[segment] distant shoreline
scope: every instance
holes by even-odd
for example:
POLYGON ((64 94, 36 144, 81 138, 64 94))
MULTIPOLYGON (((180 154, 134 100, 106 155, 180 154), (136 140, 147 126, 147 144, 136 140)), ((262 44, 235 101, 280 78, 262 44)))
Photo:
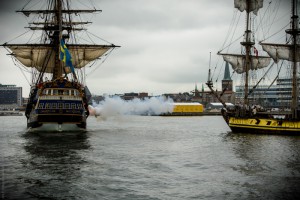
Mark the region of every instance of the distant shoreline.
POLYGON ((210 116, 221 115, 221 111, 203 111, 205 112, 191 113, 183 113, 185 112, 181 113, 179 112, 173 113, 164 113, 159 115, 162 116, 210 116))

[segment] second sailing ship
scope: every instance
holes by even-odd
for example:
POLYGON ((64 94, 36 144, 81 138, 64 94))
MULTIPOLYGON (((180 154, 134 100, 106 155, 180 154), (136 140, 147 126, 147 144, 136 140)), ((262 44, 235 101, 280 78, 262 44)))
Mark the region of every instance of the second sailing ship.
POLYGON ((211 79, 209 77, 207 84, 210 89, 223 104, 225 109, 222 110, 223 117, 233 133, 234 132, 277 134, 300 134, 300 120, 299 97, 299 75, 298 70, 299 72, 300 51, 298 42, 300 30, 298 29, 297 2, 298 1, 292 0, 292 8, 290 24, 290 29, 286 30, 288 40, 287 44, 269 44, 261 42, 263 50, 267 52, 270 57, 262 56, 258 56, 255 48, 250 23, 252 13, 257 14, 258 10, 263 7, 263 0, 256 1, 252 0, 234 0, 234 6, 241 12, 246 11, 246 29, 244 33, 244 41, 240 43, 242 45, 242 49, 243 54, 230 54, 218 53, 222 55, 224 60, 230 63, 237 74, 243 75, 244 79, 244 96, 243 101, 232 109, 227 107, 221 96, 214 91, 211 79), (280 113, 281 117, 276 118, 274 114, 263 109, 258 105, 250 105, 249 96, 254 92, 258 85, 253 86, 250 90, 249 86, 250 72, 251 71, 259 70, 270 65, 271 57, 276 63, 279 59, 289 61, 291 64, 291 76, 290 80, 291 93, 289 97, 290 101, 290 111, 282 112, 280 113))

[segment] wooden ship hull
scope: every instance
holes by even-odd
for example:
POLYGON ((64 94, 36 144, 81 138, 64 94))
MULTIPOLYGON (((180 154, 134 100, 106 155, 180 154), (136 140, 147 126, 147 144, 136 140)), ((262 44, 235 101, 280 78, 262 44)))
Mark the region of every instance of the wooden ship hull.
POLYGON ((86 120, 89 115, 88 108, 88 100, 86 97, 86 92, 84 88, 78 83, 69 81, 63 78, 61 78, 56 80, 47 82, 40 83, 37 87, 32 89, 32 97, 26 109, 25 114, 27 118, 27 128, 31 129, 47 131, 47 130, 60 131, 75 131, 84 130, 86 127, 86 120))

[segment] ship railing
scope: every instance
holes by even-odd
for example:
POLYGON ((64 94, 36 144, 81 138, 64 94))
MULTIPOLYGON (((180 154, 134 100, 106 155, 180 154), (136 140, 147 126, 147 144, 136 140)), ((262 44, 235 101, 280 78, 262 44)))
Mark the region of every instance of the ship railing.
POLYGON ((82 100, 82 98, 77 96, 60 95, 52 95, 50 96, 40 96, 39 100, 40 99, 41 100, 82 100))

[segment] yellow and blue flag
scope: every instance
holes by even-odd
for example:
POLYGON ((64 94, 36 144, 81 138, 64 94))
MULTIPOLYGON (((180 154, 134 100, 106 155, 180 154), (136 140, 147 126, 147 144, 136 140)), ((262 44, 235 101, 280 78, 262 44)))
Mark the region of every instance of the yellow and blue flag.
POLYGON ((61 49, 60 56, 60 61, 61 59, 64 63, 65 61, 66 66, 69 66, 70 67, 72 72, 75 73, 74 70, 74 68, 72 64, 72 59, 71 55, 64 42, 64 39, 61 39, 60 46, 60 51, 61 49))

